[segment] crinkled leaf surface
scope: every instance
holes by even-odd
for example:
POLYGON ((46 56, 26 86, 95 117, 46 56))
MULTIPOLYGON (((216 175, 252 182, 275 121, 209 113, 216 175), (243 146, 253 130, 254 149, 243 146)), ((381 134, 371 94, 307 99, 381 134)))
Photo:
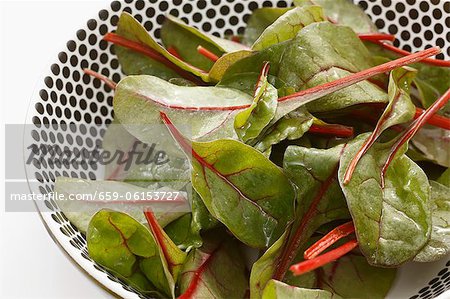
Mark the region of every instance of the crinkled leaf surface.
POLYGON ((371 20, 368 16, 358 5, 354 4, 350 1, 346 0, 332 0, 334 1, 326 0, 294 0, 294 5, 302 7, 306 5, 320 5, 324 10, 326 16, 330 18, 331 21, 336 22, 343 25, 351 27, 355 32, 362 33, 377 32, 377 27, 371 20))
POLYGON ((266 131, 262 139, 258 141, 254 147, 260 151, 263 152, 270 150, 271 146, 279 143, 284 140, 293 140, 298 139, 304 135, 309 129, 313 123, 313 116, 307 112, 306 108, 300 108, 288 114, 279 120, 266 131))
POLYGON ((95 214, 90 223, 87 233, 87 241, 89 254, 91 258, 99 264, 119 275, 134 286, 144 291, 153 291, 153 287, 168 296, 173 296, 174 292, 174 280, 168 269, 166 262, 162 253, 149 230, 131 217, 123 213, 106 210, 102 210, 95 214))
POLYGON ((294 298, 311 299, 340 299, 341 297, 330 292, 324 290, 316 289, 309 289, 294 287, 279 281, 275 280, 270 280, 266 286, 262 294, 262 299, 290 299, 294 298))
POLYGON ((259 37, 252 46, 252 50, 261 50, 278 43, 294 38, 300 29, 312 23, 316 22, 325 21, 325 18, 321 7, 317 6, 305 6, 303 7, 297 7, 286 12, 273 23, 265 29, 263 33, 259 37))
POLYGON ((360 248, 370 264, 375 265, 391 267, 397 266, 412 259, 429 240, 431 232, 431 214, 429 208, 429 183, 426 175, 418 165, 404 155, 405 147, 393 160, 385 175, 385 187, 381 187, 381 169, 389 153, 391 143, 375 144, 360 160, 349 183, 345 185, 341 182, 349 163, 361 146, 368 134, 363 134, 348 144, 342 156, 339 171, 339 180, 347 201, 355 226, 360 248))
POLYGON ((248 281, 245 272, 245 263, 240 253, 236 242, 219 234, 219 236, 225 237, 221 240, 213 239, 208 239, 202 248, 194 249, 190 252, 181 273, 179 281, 179 288, 180 298, 243 298, 248 286, 248 281))
MULTIPOLYGON (((287 86, 295 90, 303 90, 338 79, 368 68, 372 67, 372 59, 370 54, 358 37, 350 28, 325 22, 311 24, 300 30, 294 39, 274 45, 238 61, 229 68, 221 81, 232 85, 233 80, 240 80, 240 74, 258 73, 265 61, 271 61, 270 74, 276 77, 287 86)), ((312 112, 321 112, 339 109, 358 104, 371 102, 387 102, 387 94, 377 86, 367 81, 363 81, 323 97, 307 105, 308 110, 312 112)), ((279 103, 280 114, 285 114, 296 109, 299 105, 292 109, 286 102, 284 106, 279 103)))
POLYGON ((431 191, 431 198, 432 228, 431 237, 427 244, 414 259, 414 261, 425 262, 431 262, 439 259, 450 253, 450 188, 434 181, 430 181, 431 191))
POLYGON ((147 132, 145 125, 154 125, 160 123, 159 111, 165 111, 174 123, 183 130, 182 125, 185 129, 184 134, 190 135, 195 140, 210 140, 220 138, 237 138, 233 124, 235 114, 240 111, 229 107, 247 106, 251 104, 252 98, 245 93, 232 89, 217 87, 187 87, 174 85, 156 77, 150 76, 127 76, 117 86, 113 104, 116 117, 130 133, 144 142, 152 142, 152 132, 147 132))
MULTIPOLYGON (((55 184, 54 191, 64 198, 56 201, 58 205, 67 217, 81 232, 85 233, 92 217, 100 210, 105 208, 126 213, 130 215, 140 223, 146 223, 143 210, 148 204, 143 203, 139 204, 120 201, 106 200, 106 195, 115 193, 122 194, 129 192, 136 194, 146 194, 149 190, 145 188, 138 187, 127 183, 115 181, 94 181, 81 179, 62 177, 57 177, 55 184), (78 200, 68 200, 71 194, 75 195, 98 194, 105 194, 105 200, 88 201, 78 200)), ((164 213, 160 212, 155 214, 161 226, 165 226, 185 213, 177 212, 168 212, 164 213)))
POLYGON ((240 240, 249 246, 261 248, 268 246, 281 236, 288 222, 292 219, 294 206, 294 191, 288 179, 280 169, 259 152, 251 147, 233 140, 217 140, 217 141, 201 143, 193 142, 193 156, 192 160, 193 170, 192 180, 193 186, 200 196, 211 214, 222 223, 240 240))

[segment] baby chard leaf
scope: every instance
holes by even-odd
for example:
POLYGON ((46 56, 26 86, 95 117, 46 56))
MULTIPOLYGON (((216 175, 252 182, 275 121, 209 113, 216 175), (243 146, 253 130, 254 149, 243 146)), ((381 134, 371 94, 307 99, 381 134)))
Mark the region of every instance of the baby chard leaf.
POLYGON ((253 11, 247 23, 247 27, 246 27, 242 42, 246 45, 251 46, 258 38, 264 31, 264 30, 274 22, 281 16, 292 8, 273 8, 263 7, 265 8, 260 8, 253 11))
POLYGON ((252 50, 261 50, 278 43, 294 38, 300 29, 312 23, 324 21, 326 20, 323 14, 322 8, 318 6, 307 6, 303 7, 297 7, 286 12, 267 28, 264 31, 255 42, 252 46, 252 50))
POLYGON ((113 104, 116 117, 130 133, 144 142, 152 143, 153 136, 147 136, 152 133, 147 132, 145 125, 154 125, 160 123, 159 111, 165 111, 178 127, 189 123, 190 134, 194 140, 208 140, 220 138, 237 138, 233 125, 234 115, 251 104, 252 98, 245 93, 232 89, 217 87, 188 87, 174 85, 156 77, 150 76, 127 76, 117 86, 113 104))
POLYGON ((292 298, 313 299, 341 299, 341 297, 330 292, 324 290, 316 289, 310 289, 294 287, 279 281, 275 280, 270 280, 264 289, 261 299, 288 299, 292 298))
POLYGON ((244 298, 248 283, 245 271, 245 262, 237 249, 238 247, 237 242, 219 234, 224 239, 211 238, 207 239, 203 247, 192 250, 189 254, 181 272, 179 282, 180 294, 179 299, 202 298, 244 298))
POLYGON ((176 141, 188 156, 192 154, 191 162, 193 167, 192 182, 194 189, 198 192, 210 213, 221 222, 240 240, 247 245, 258 248, 263 248, 268 246, 281 236, 287 225, 293 216, 295 193, 288 179, 279 168, 259 152, 251 147, 234 140, 225 139, 209 142, 193 142, 189 144, 185 137, 179 132, 165 113, 161 113, 161 117, 176 141))
POLYGON ((437 182, 445 186, 450 188, 450 168, 447 168, 441 175, 437 180, 437 182))
POLYGON ((234 124, 235 129, 240 139, 246 143, 257 137, 270 122, 275 115, 278 100, 277 91, 267 80, 267 76, 269 69, 269 63, 267 62, 263 67, 259 78, 255 88, 254 97, 253 101, 250 107, 236 114, 234 124))
POLYGON ((186 253, 180 250, 167 235, 159 224, 154 214, 151 210, 146 210, 144 213, 151 231, 157 244, 161 250, 165 259, 167 263, 168 268, 175 282, 178 277, 179 272, 186 258, 186 253))
POLYGON ((106 210, 100 210, 91 220, 87 233, 87 245, 90 257, 99 264, 112 271, 135 287, 145 292, 152 292, 155 288, 166 296, 174 297, 174 280, 168 269, 164 256, 152 235, 148 229, 128 215, 123 213, 106 210))
POLYGON ((331 1, 327 0, 294 0, 294 4, 297 6, 302 7, 306 5, 319 5, 324 8, 325 15, 329 18, 330 22, 340 24, 351 27, 355 32, 360 33, 376 32, 378 31, 376 26, 371 20, 365 12, 357 5, 349 1, 345 0, 335 0, 331 1))
POLYGON ((430 181, 431 191, 431 199, 432 227, 431 238, 425 246, 414 259, 414 261, 423 262, 430 262, 435 261, 450 253, 450 201, 449 196, 450 192, 450 188, 439 183, 438 182, 430 181))
POLYGON ((413 259, 428 241, 431 233, 431 214, 429 208, 429 185, 427 177, 421 168, 405 155, 406 146, 403 146, 400 152, 394 158, 384 177, 384 187, 382 183, 382 168, 391 150, 392 143, 376 144, 363 156, 356 167, 352 178, 347 185, 343 183, 346 169, 368 135, 364 134, 348 144, 342 156, 339 171, 339 181, 346 198, 349 209, 353 219, 360 248, 370 264, 379 266, 394 267, 413 259))
POLYGON ((161 39, 164 45, 167 49, 174 48, 181 58, 183 60, 192 65, 204 70, 210 70, 214 63, 198 53, 197 50, 198 46, 201 46, 219 57, 226 53, 249 49, 246 46, 232 41, 223 39, 210 35, 204 33, 193 27, 188 25, 181 20, 168 14, 161 28, 161 39))

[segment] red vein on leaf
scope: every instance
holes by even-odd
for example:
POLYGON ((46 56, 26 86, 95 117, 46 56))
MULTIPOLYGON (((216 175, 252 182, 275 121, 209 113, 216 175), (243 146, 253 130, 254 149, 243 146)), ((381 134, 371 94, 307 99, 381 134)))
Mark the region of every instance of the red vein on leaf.
MULTIPOLYGON (((331 185, 336 178, 336 176, 338 169, 338 162, 333 171, 321 185, 318 191, 312 201, 307 212, 304 215, 299 225, 295 231, 292 238, 288 242, 287 246, 284 248, 279 260, 277 267, 273 276, 273 279, 282 281, 284 278, 286 272, 296 255, 301 244, 302 238, 310 223, 317 214, 318 212, 317 208, 324 195, 331 185)), ((342 153, 345 147, 345 145, 341 151, 341 155, 342 153)))
POLYGON ((361 40, 366 41, 393 41, 397 38, 394 35, 378 33, 364 33, 362 34, 358 34, 358 36, 361 40))
POLYGON ((231 37, 231 41, 235 42, 236 43, 241 43, 241 40, 240 36, 234 35, 232 36, 231 37))
POLYGON ((85 68, 84 67, 83 72, 86 74, 93 77, 98 79, 103 82, 109 87, 113 90, 115 90, 117 84, 113 81, 105 76, 92 70, 85 68))
POLYGON ((381 187, 384 188, 385 184, 385 175, 388 168, 394 158, 396 154, 402 146, 407 142, 417 133, 419 129, 423 127, 431 117, 433 115, 438 112, 441 108, 445 106, 450 99, 450 89, 449 89, 422 114, 411 124, 395 143, 391 149, 388 157, 385 163, 382 168, 381 175, 381 187))
POLYGON ((270 63, 271 62, 265 61, 259 75, 254 91, 253 96, 256 97, 262 87, 267 80, 267 76, 269 72, 270 68, 270 63))
POLYGON ((205 257, 201 265, 194 271, 192 280, 191 281, 188 287, 184 293, 182 295, 177 298, 179 299, 188 299, 195 298, 194 296, 197 289, 201 280, 201 276, 213 259, 218 250, 221 248, 222 244, 221 244, 205 257))
POLYGON ((276 220, 274 217, 260 207, 257 203, 250 199, 232 182, 227 178, 231 175, 224 175, 212 165, 209 163, 195 151, 178 129, 175 126, 165 112, 160 111, 160 115, 163 122, 169 130, 175 141, 179 144, 182 149, 187 155, 191 155, 197 162, 201 164, 202 168, 207 168, 218 176, 234 190, 238 193, 240 197, 256 207, 265 215, 270 218, 276 220))
POLYGON ((314 124, 309 128, 308 132, 313 133, 328 135, 330 135, 342 138, 352 137, 354 133, 353 127, 337 124, 314 124))
MULTIPOLYGON (((383 126, 392 114, 395 109, 395 106, 401 97, 402 95, 402 91, 400 88, 395 95, 392 101, 391 105, 385 106, 390 109, 384 111, 384 112, 378 121, 373 131, 370 135, 364 142, 356 154, 350 162, 346 170, 344 177, 343 184, 345 185, 349 183, 356 168, 360 160, 376 141, 382 133, 382 128, 383 126)), ((406 73, 401 76, 398 80, 401 80, 406 74, 406 73)))
POLYGON ((292 100, 300 100, 305 103, 339 90, 382 73, 388 72, 396 68, 417 62, 434 55, 438 54, 441 50, 437 46, 426 50, 415 53, 368 69, 355 73, 337 80, 320 85, 280 98, 278 101, 281 102, 292 100))
POLYGON ((219 58, 219 57, 207 49, 200 45, 197 48, 197 52, 205 57, 210 60, 214 62, 216 62, 219 58))
MULTIPOLYGON (((142 54, 155 60, 163 64, 169 68, 176 72, 182 77, 186 79, 196 83, 200 85, 206 84, 197 77, 189 72, 184 70, 155 50, 141 43, 130 40, 114 33, 109 33, 104 36, 104 40, 112 43, 129 49, 142 54)), ((190 65, 191 68, 206 74, 206 72, 200 69, 190 65)), ((178 59, 175 55, 174 57, 178 59)))
POLYGON ((292 273, 296 276, 298 276, 321 267, 331 262, 340 258, 358 246, 357 240, 354 239, 337 248, 330 251, 313 259, 304 261, 297 264, 293 265, 289 268, 292 273))
MULTIPOLYGON (((404 50, 387 43, 381 41, 369 40, 368 41, 379 45, 382 47, 387 50, 404 56, 409 55, 412 53, 405 50, 404 50)), ((436 59, 428 58, 421 61, 423 63, 441 67, 450 67, 450 61, 436 59)))
POLYGON ((316 257, 328 248, 339 240, 355 232, 355 228, 352 221, 350 221, 337 227, 331 231, 307 249, 304 253, 304 258, 308 260, 316 257))
POLYGON ((145 209, 144 212, 146 219, 153 234, 158 244, 161 249, 166 260, 167 261, 170 272, 172 273, 175 266, 176 266, 180 265, 174 261, 171 254, 169 252, 169 248, 168 250, 165 238, 166 239, 162 229, 156 219, 156 218, 153 213, 150 209, 145 209))

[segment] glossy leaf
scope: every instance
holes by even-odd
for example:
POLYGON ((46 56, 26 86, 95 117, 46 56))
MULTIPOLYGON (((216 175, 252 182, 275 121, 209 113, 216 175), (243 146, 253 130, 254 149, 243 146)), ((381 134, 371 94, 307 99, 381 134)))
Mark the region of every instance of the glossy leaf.
MULTIPOLYGON (((113 181, 94 181, 81 179, 62 177, 57 177, 54 190, 62 198, 56 201, 59 207, 67 218, 82 232, 86 232, 90 221, 94 214, 105 208, 126 213, 130 215, 140 223, 145 224, 146 220, 143 213, 143 209, 153 204, 143 201, 138 202, 119 200, 114 200, 114 194, 146 194, 149 190, 126 183, 113 181), (70 200, 70 196, 79 196, 93 194, 103 195, 105 198, 94 198, 90 201, 82 200, 70 200)), ((156 213, 156 216, 160 225, 164 226, 183 215, 185 212, 172 212, 168 211, 156 213)))
POLYGON ((144 291, 152 291, 152 286, 167 296, 173 296, 174 292, 174 281, 168 269, 166 262, 162 253, 149 230, 131 217, 123 213, 106 210, 100 210, 91 220, 87 234, 87 241, 89 254, 91 258, 99 264, 119 275, 134 286, 144 291))
MULTIPOLYGON (((370 54, 354 32, 348 27, 338 26, 325 22, 311 24, 300 30, 294 39, 277 44, 238 61, 227 70, 222 81, 232 85, 233 79, 238 81, 241 74, 258 73, 265 60, 271 62, 270 74, 276 77, 288 87, 294 90, 303 90, 338 79, 371 67, 372 63, 370 54)), ((372 102, 387 102, 387 95, 379 87, 367 81, 363 81, 326 96, 307 105, 308 111, 317 112, 335 110, 358 104, 372 102)), ((279 104, 280 114, 285 114, 295 109, 285 109, 279 104)))
POLYGON ((177 298, 183 299, 192 298, 243 298, 249 283, 245 274, 245 265, 242 257, 238 251, 236 242, 225 237, 224 240, 210 239, 206 242, 202 248, 192 250, 189 254, 180 276, 179 283, 179 293, 182 295, 177 298))
POLYGON ((154 125, 160 123, 159 111, 165 111, 175 123, 195 140, 210 140, 220 138, 237 138, 233 125, 234 117, 241 107, 247 107, 252 102, 252 98, 247 94, 232 89, 217 87, 192 87, 176 86, 156 77, 148 76, 127 76, 117 86, 113 104, 116 117, 130 133, 142 141, 151 143, 153 138, 152 132, 147 132, 145 125, 154 125))
POLYGON ((234 125, 235 129, 240 139, 246 143, 251 140, 259 136, 264 129, 274 117, 276 112, 278 96, 277 91, 267 80, 267 74, 269 67, 268 63, 264 65, 261 75, 256 85, 252 104, 244 110, 235 115, 234 125))
POLYGON ((248 21, 243 38, 242 43, 246 45, 251 46, 265 30, 268 27, 276 20, 285 13, 292 8, 273 8, 263 7, 265 8, 260 8, 253 11, 248 21))
POLYGON ((341 297, 333 294, 333 293, 324 290, 314 289, 297 288, 276 280, 270 280, 264 290, 261 299, 289 299, 293 298, 312 299, 340 299, 341 297))
POLYGON ((251 147, 233 140, 226 139, 209 142, 192 142, 191 146, 183 135, 179 132, 166 115, 162 114, 162 118, 181 148, 188 154, 192 154, 191 162, 193 167, 192 180, 193 186, 202 199, 209 212, 222 223, 240 240, 250 246, 260 248, 268 246, 281 236, 288 222, 292 219, 294 204, 294 191, 289 181, 282 171, 259 152, 251 147))
POLYGON ((326 21, 321 7, 317 6, 305 6, 303 7, 297 7, 286 12, 265 29, 252 46, 252 50, 261 50, 278 43, 294 38, 300 29, 312 23, 317 22, 326 21))
POLYGON ((382 188, 381 179, 381 169, 389 154, 391 143, 381 144, 375 144, 361 159, 356 168, 352 178, 348 184, 343 184, 344 173, 352 159, 368 135, 364 134, 357 138, 347 146, 342 157, 339 172, 339 180, 347 201, 354 223, 361 250, 370 264, 375 265, 392 267, 400 265, 412 259, 428 241, 431 231, 431 217, 429 209, 429 185, 427 177, 420 167, 404 155, 406 148, 396 156, 387 171, 385 177, 385 184, 382 188))
POLYGON ((273 276, 274 279, 283 279, 285 273, 300 249, 310 238, 314 232, 321 226, 329 222, 341 219, 349 219, 349 215, 345 200, 337 180, 337 172, 340 156, 344 146, 340 145, 333 148, 325 150, 295 146, 289 146, 286 150, 283 163, 283 167, 290 178, 297 188, 297 202, 296 217, 289 234, 287 243, 280 257, 278 266, 273 276))
POLYGON ((423 262, 431 262, 439 259, 450 253, 450 200, 449 196, 450 192, 450 188, 434 181, 430 181, 431 191, 431 198, 432 228, 431 237, 427 244, 414 259, 414 261, 423 262))
POLYGON ((270 151, 271 146, 279 143, 284 140, 293 140, 298 139, 304 135, 309 129, 313 123, 313 116, 307 112, 305 108, 301 109, 298 109, 290 113, 279 120, 265 132, 264 136, 261 140, 256 143, 255 148, 262 152, 270 151))
POLYGON ((320 5, 324 10, 325 14, 330 20, 332 22, 351 27, 355 32, 362 33, 377 32, 377 27, 371 20, 365 12, 357 5, 349 1, 345 0, 335 0, 331 1, 327 0, 294 0, 294 4, 301 7, 307 5, 320 5))

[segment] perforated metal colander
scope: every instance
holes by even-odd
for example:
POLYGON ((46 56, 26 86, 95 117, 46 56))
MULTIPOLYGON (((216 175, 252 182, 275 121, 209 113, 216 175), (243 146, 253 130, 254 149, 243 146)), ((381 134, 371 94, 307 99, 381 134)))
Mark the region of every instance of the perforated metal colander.
MULTIPOLYGON (((88 20, 61 51, 44 76, 39 88, 33 96, 28 119, 34 126, 31 136, 37 145, 51 142, 76 152, 85 149, 92 150, 100 143, 106 126, 112 119, 113 113, 112 108, 113 92, 98 80, 83 74, 82 69, 89 68, 109 77, 118 82, 123 76, 112 46, 101 39, 103 35, 115 29, 121 12, 127 11, 140 21, 151 34, 159 38, 159 29, 166 14, 170 13, 207 32, 219 36, 242 33, 251 11, 261 6, 272 6, 285 7, 291 5, 290 1, 276 0, 261 1, 215 0, 208 1, 182 0, 159 1, 155 0, 122 1, 114 1, 106 8, 98 12, 98 17, 88 20), (51 132, 47 134, 48 124, 73 123, 78 125, 72 130, 68 126, 66 132, 57 135, 51 132), (97 129, 93 131, 91 124, 98 124, 97 129)), ((420 50, 437 45, 444 49, 438 58, 450 59, 450 1, 438 0, 353 0, 366 11, 382 32, 394 34, 398 37, 394 44, 410 51, 420 50)), ((94 263, 87 254, 85 237, 67 220, 54 201, 37 202, 38 209, 41 213, 43 221, 55 241, 90 275, 119 296, 130 298, 145 297, 94 263)), ((399 278, 390 294, 390 298, 433 298, 450 289, 450 259, 435 263, 407 265, 400 273, 399 278)), ((94 179, 103 175, 102 170, 95 165, 46 164, 37 160, 27 167, 28 180, 37 180, 38 184, 30 184, 31 191, 44 194, 53 190, 54 181, 56 176, 67 176, 94 179)))

